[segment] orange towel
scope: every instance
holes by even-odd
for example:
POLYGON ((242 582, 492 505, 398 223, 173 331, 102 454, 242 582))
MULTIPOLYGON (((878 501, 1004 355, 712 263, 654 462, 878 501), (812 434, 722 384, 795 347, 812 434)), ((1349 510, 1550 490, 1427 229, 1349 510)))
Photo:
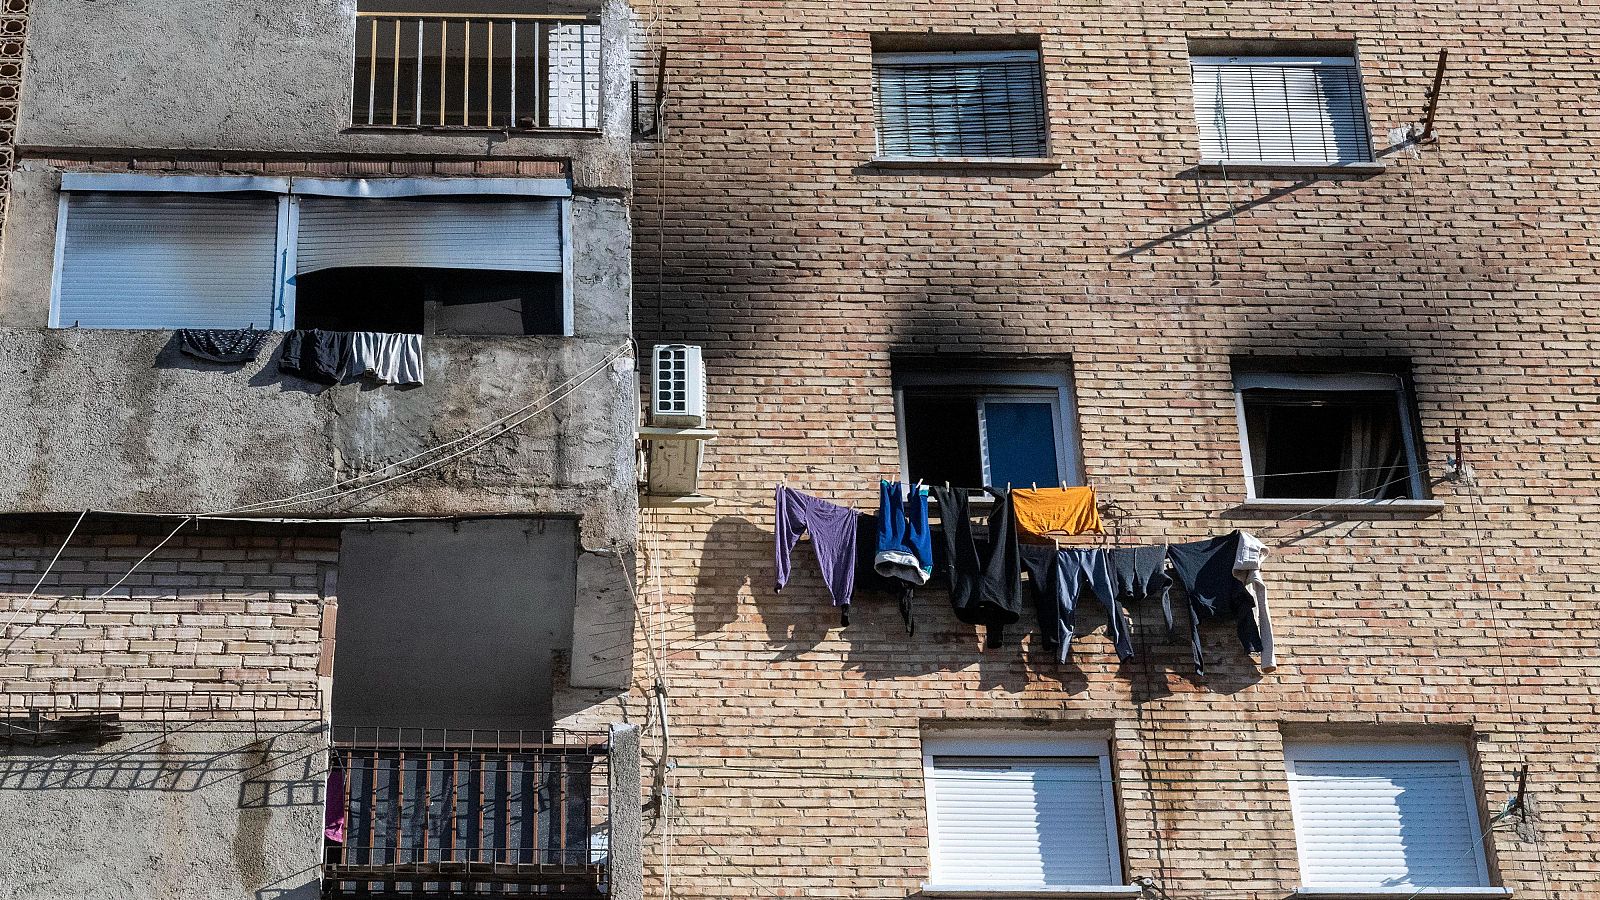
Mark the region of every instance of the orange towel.
POLYGON ((1025 539, 1048 540, 1052 533, 1059 535, 1075 535, 1087 533, 1099 533, 1103 531, 1094 489, 1090 487, 1013 489, 1010 495, 1019 535, 1025 539))

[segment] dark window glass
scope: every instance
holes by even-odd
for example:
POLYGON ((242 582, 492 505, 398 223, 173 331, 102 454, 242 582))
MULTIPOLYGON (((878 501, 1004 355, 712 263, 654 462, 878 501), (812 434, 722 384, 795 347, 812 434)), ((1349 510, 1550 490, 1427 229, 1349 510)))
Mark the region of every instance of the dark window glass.
POLYGON ((562 276, 555 273, 419 268, 353 267, 319 270, 296 277, 296 328, 450 335, 551 335, 561 334, 563 302, 562 276))
POLYGON ((1385 391, 1318 391, 1249 389, 1242 392, 1256 497, 1272 499, 1414 499, 1411 465, 1402 428, 1397 394, 1385 391))
POLYGON ((932 484, 949 483, 956 486, 973 488, 982 486, 982 463, 976 402, 972 398, 919 394, 907 390, 904 401, 906 452, 910 478, 932 484))

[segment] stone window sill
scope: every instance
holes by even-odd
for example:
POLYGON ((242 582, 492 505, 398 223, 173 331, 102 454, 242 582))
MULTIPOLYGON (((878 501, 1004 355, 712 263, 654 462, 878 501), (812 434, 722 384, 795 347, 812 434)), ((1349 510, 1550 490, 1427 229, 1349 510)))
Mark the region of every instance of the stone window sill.
POLYGON ((1064 164, 1063 160, 1052 158, 967 157, 875 157, 866 164, 869 169, 882 170, 904 170, 959 169, 981 171, 1031 173, 1046 173, 1060 170, 1064 164))
POLYGON ((1424 900, 1501 900, 1511 897, 1513 892, 1510 888, 1462 887, 1402 887, 1385 888, 1346 888, 1298 887, 1292 895, 1292 900, 1406 900, 1413 897, 1424 900))
POLYGON ((1140 897, 1142 890, 1138 885, 1116 886, 1067 886, 1052 888, 997 888, 963 885, 945 885, 923 884, 919 896, 955 900, 988 900, 992 898, 1005 898, 1009 900, 1051 900, 1058 897, 1064 900, 1117 900, 1140 897))
POLYGON ((1195 168, 1200 172, 1223 174, 1282 174, 1286 175, 1321 174, 1373 175, 1385 172, 1389 166, 1381 162, 1356 162, 1340 164, 1317 164, 1250 162, 1230 162, 1215 160, 1202 160, 1195 168))
POLYGON ((1379 500, 1346 499, 1342 500, 1295 499, 1249 499, 1230 511, 1237 516, 1259 515, 1263 517, 1275 517, 1297 513, 1313 513, 1352 518, 1395 515, 1427 516, 1441 512, 1444 508, 1443 501, 1409 499, 1379 500))

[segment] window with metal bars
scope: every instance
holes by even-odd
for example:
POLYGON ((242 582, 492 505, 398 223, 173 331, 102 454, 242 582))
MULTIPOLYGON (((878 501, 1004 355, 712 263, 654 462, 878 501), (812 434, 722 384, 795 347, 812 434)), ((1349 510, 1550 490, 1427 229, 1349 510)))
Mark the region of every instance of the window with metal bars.
POLYGON ((1373 161, 1373 151, 1358 66, 1354 57, 1219 56, 1191 56, 1195 111, 1203 163, 1338 165, 1373 161))
POLYGON ((1047 126, 1039 52, 1034 50, 934 52, 875 52, 873 62, 879 156, 890 158, 1037 158, 1047 155, 1047 126))

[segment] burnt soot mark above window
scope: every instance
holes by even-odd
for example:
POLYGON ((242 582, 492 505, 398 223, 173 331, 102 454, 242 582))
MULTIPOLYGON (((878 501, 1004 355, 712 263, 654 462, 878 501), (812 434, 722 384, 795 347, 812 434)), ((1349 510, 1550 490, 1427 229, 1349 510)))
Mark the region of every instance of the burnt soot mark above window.
POLYGON ((903 477, 932 484, 947 483, 961 487, 1049 485, 1078 483, 1078 468, 1067 378, 1047 373, 950 373, 910 372, 896 374, 903 477))
POLYGON ((1308 375, 1240 374, 1235 378, 1250 497, 1254 499, 1335 500, 1369 501, 1423 498, 1423 487, 1406 395, 1398 375, 1308 375))
POLYGON ((1030 49, 1011 50, 962 50, 943 52, 874 52, 872 64, 876 99, 878 154, 885 158, 1040 158, 1047 154, 1047 129, 1039 51, 1030 49))
POLYGON ((1198 127, 1202 163, 1336 165, 1372 162, 1373 150, 1357 62, 1349 45, 1344 55, 1203 55, 1193 52, 1203 44, 1191 48, 1194 110, 1198 127))

